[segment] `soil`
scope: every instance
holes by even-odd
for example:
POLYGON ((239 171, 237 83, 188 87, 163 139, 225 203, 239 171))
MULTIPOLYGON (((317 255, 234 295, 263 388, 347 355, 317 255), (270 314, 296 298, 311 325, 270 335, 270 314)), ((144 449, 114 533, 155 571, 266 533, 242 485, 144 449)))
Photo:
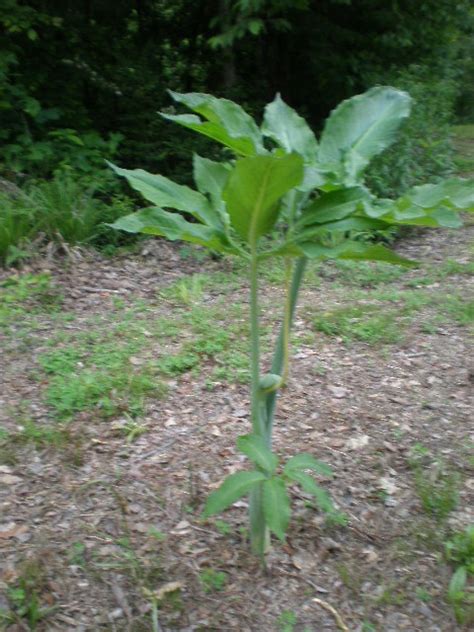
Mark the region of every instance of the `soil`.
MULTIPOLYGON (((248 553, 246 503, 241 501, 217 519, 199 519, 206 497, 230 473, 247 467, 235 448, 236 437, 249 431, 248 390, 244 384, 215 383, 209 391, 207 368, 169 380, 169 393, 164 399, 149 398, 141 423, 147 432, 130 440, 117 430, 124 421, 121 417, 105 420, 96 412, 80 412, 67 426, 67 445, 10 444, 0 463, 0 608, 4 609, 6 632, 28 630, 74 632, 160 630, 164 631, 315 632, 346 630, 353 632, 451 632, 469 628, 458 623, 446 596, 452 569, 443 558, 443 543, 448 534, 474 522, 474 494, 472 401, 472 352, 468 328, 452 319, 431 331, 421 325, 437 306, 430 306, 408 325, 402 342, 381 346, 317 334, 305 343, 303 334, 294 350, 291 377, 279 400, 274 447, 282 457, 305 451, 330 464, 336 476, 322 481, 347 524, 331 524, 296 488, 292 490, 293 517, 285 544, 275 540, 264 567, 248 553), (430 496, 459 494, 458 506, 443 520, 425 509, 416 474, 421 472, 430 496), (153 602, 158 604, 156 622, 152 624, 153 602)), ((158 300, 156 290, 192 273, 229 270, 228 261, 181 259, 178 247, 157 241, 137 255, 108 260, 89 253, 73 252, 62 261, 37 261, 27 272, 51 271, 54 286, 63 293, 62 309, 76 315, 69 327, 86 328, 92 314, 105 319, 114 299, 148 301, 150 319, 173 315, 173 303, 158 300)), ((37 333, 29 342, 3 337, 0 427, 13 434, 21 424, 17 412, 27 400, 28 414, 36 424, 51 424, 51 412, 41 395, 46 385, 33 377, 38 355, 59 325, 46 313, 38 317, 37 333)), ((398 252, 428 265, 441 265, 447 258, 466 264, 472 253, 473 225, 460 230, 411 233, 395 246, 398 252)), ((318 286, 303 290, 294 330, 301 335, 309 328, 311 309, 348 305, 347 287, 336 282, 337 270, 329 264, 322 268, 318 286)), ((448 294, 454 290, 472 298, 472 278, 461 274, 438 279, 425 289, 448 294)), ((263 305, 271 316, 279 304, 282 287, 269 285, 263 305)), ((227 293, 225 301, 247 303, 246 284, 227 293)), ((390 283, 390 289, 402 289, 421 272, 416 269, 390 283)), ((220 300, 215 291, 204 294, 206 304, 220 300)))

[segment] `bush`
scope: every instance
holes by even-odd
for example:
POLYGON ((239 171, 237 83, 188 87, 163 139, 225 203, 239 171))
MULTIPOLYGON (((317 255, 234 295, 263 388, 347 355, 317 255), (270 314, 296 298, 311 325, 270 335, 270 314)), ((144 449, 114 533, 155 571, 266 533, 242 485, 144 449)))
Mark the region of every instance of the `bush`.
POLYGON ((123 237, 105 225, 134 210, 134 205, 132 199, 120 194, 113 194, 108 200, 104 198, 99 181, 94 182, 94 178, 89 179, 74 177, 71 173, 58 172, 52 180, 30 184, 16 194, 0 193, 0 263, 8 265, 27 255, 26 246, 37 238, 44 242, 63 241, 69 244, 88 244, 100 247, 108 245, 116 246, 130 240, 130 237, 123 237))
POLYGON ((450 140, 450 127, 454 117, 454 109, 457 92, 455 81, 451 79, 434 76, 425 68, 415 66, 394 76, 384 76, 383 83, 393 85, 410 93, 414 100, 411 117, 406 121, 399 136, 399 140, 374 161, 367 175, 368 186, 380 197, 397 197, 412 186, 428 181, 435 181, 450 174, 454 169, 452 148, 450 140))

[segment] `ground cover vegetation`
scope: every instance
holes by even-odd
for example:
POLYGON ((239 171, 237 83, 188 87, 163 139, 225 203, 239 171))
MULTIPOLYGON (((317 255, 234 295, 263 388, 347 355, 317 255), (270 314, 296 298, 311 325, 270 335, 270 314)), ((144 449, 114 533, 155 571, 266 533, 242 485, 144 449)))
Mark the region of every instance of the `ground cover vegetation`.
MULTIPOLYGON (((397 248, 409 260, 423 252, 428 265, 412 269, 392 268, 382 263, 353 262, 354 276, 348 274, 348 262, 310 262, 292 335, 293 365, 288 389, 282 390, 273 446, 285 460, 304 450, 332 466, 335 477, 319 479, 332 498, 334 512, 322 512, 310 494, 291 487, 293 514, 285 545, 267 554, 268 572, 261 571, 248 555, 250 536, 242 504, 204 522, 200 517, 207 498, 226 475, 242 470, 242 456, 233 448, 234 438, 248 431, 248 382, 247 264, 207 258, 177 249, 130 266, 128 260, 84 259, 68 266, 49 264, 49 270, 2 277, 2 340, 5 392, 0 417, 0 474, 2 482, 1 564, 2 625, 8 630, 19 624, 35 631, 81 624, 147 631, 157 619, 161 628, 181 630, 198 623, 204 629, 337 629, 336 618, 312 599, 334 606, 348 629, 383 630, 405 626, 421 629, 436 625, 442 630, 468 629, 472 620, 469 526, 472 521, 472 446, 469 442, 469 333, 472 327, 469 262, 471 224, 460 230, 413 236, 397 248), (315 324, 322 314, 355 307, 377 304, 378 316, 395 312, 399 336, 384 339, 360 334, 361 321, 346 319, 344 333, 320 330, 315 324), (90 373, 108 376, 100 396, 89 390, 80 406, 70 404, 71 383, 83 383, 90 373), (130 392, 130 378, 151 375, 158 391, 130 392), (176 275, 177 263, 188 266, 186 276, 176 275), (187 364, 182 353, 199 355, 187 364), (242 358, 239 368, 231 363, 236 354, 242 358), (161 270, 158 288, 154 276, 158 264, 161 270), (454 295, 459 309, 447 307, 454 295), (259 606, 253 595, 267 595, 259 606)), ((263 329, 262 361, 271 364, 272 330, 285 292, 285 264, 277 259, 264 271, 268 281, 261 296, 263 329)))

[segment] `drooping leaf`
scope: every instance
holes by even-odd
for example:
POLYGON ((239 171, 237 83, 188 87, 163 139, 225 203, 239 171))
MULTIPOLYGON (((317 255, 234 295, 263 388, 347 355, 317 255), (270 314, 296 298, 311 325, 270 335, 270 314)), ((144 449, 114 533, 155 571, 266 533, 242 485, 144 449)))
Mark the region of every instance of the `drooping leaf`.
POLYGON ((323 194, 308 205, 304 210, 297 224, 303 226, 316 223, 322 223, 339 220, 355 212, 359 208, 363 208, 363 202, 370 200, 370 195, 365 188, 356 186, 333 191, 323 194))
POLYGON ((331 468, 326 464, 316 459, 311 455, 307 453, 300 453, 290 458, 285 465, 284 472, 286 475, 289 471, 296 470, 311 470, 326 476, 332 476, 333 473, 331 468))
POLYGON ((278 208, 277 203, 284 194, 299 183, 303 176, 303 162, 301 157, 296 154, 287 154, 280 157, 275 155, 259 156, 237 160, 234 168, 227 182, 223 195, 231 221, 232 226, 245 241, 252 243, 271 229, 277 220, 278 214, 278 208))
POLYGON ((365 93, 344 101, 333 110, 327 120, 320 140, 319 161, 322 166, 335 170, 348 185, 357 182, 370 160, 385 149, 394 141, 396 132, 403 119, 409 115, 411 99, 407 93, 388 87, 375 87, 365 93))
POLYGON ((238 472, 227 477, 218 489, 210 494, 207 500, 205 508, 203 513, 203 517, 208 517, 222 511, 244 496, 251 490, 253 486, 266 480, 265 474, 257 471, 245 471, 238 472))
POLYGON ((218 215, 204 195, 185 186, 176 183, 163 176, 151 174, 141 169, 129 170, 121 168, 109 163, 117 174, 126 178, 130 185, 147 199, 159 207, 167 207, 186 212, 190 214, 206 224, 215 228, 221 228, 222 224, 218 215))
POLYGON ((132 233, 140 233, 165 237, 171 240, 180 240, 198 244, 219 252, 233 253, 232 245, 228 244, 224 235, 217 230, 201 224, 188 222, 178 213, 169 212, 155 207, 150 207, 137 212, 120 218, 110 225, 114 228, 132 233))
POLYGON ((195 93, 182 94, 170 91, 171 96, 174 100, 183 104, 207 120, 205 121, 194 115, 177 115, 161 114, 164 118, 171 120, 220 142, 239 154, 249 156, 259 153, 265 153, 260 132, 254 120, 237 104, 229 100, 215 97, 209 94, 195 93))
POLYGON ((265 520, 268 527, 280 540, 284 540, 291 514, 290 506, 290 502, 284 481, 280 478, 276 477, 272 477, 263 483, 263 508, 265 520))
POLYGON ((196 185, 200 193, 205 194, 209 194, 215 206, 219 205, 222 201, 222 193, 228 178, 231 171, 231 165, 223 162, 216 162, 200 156, 194 153, 193 160, 193 174, 196 185))
POLYGON ((316 162, 318 145, 314 134, 305 121, 296 111, 285 103, 278 94, 273 101, 265 107, 264 119, 261 130, 264 135, 271 138, 288 153, 296 152, 302 156, 309 162, 316 162))
MULTIPOLYGON (((379 261, 409 267, 418 265, 416 261, 413 261, 400 256, 389 249, 379 244, 374 245, 351 241, 346 241, 341 244, 331 247, 309 242, 292 245, 289 254, 302 254, 311 259, 343 259, 373 261, 379 261)), ((280 254, 286 254, 283 248, 280 254)))
POLYGON ((413 204, 426 208, 432 208, 441 205, 454 207, 461 210, 474 211, 474 179, 453 178, 437 184, 426 184, 412 188, 406 195, 413 204))
POLYGON ((355 231, 361 232, 366 231, 383 230, 390 226, 390 223, 378 219, 363 217, 350 217, 336 222, 330 222, 323 224, 315 224, 307 227, 303 230, 295 234, 294 239, 297 241, 309 241, 319 236, 329 233, 337 233, 355 231))
POLYGON ((278 465, 278 458, 268 447, 265 441, 262 437, 255 435, 245 435, 239 437, 237 440, 237 448, 243 453, 254 463, 270 474, 274 472, 278 465))
POLYGON ((334 506, 328 493, 316 483, 314 479, 309 475, 300 470, 295 469, 291 469, 287 472, 285 472, 289 478, 301 485, 301 486, 305 492, 315 497, 316 502, 320 509, 325 512, 330 513, 334 511, 334 506))

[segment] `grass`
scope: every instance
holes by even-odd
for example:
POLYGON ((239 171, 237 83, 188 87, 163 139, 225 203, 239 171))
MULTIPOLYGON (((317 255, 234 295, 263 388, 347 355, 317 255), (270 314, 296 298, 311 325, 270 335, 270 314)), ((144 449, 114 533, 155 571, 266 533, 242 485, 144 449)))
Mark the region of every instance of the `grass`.
POLYGON ((25 317, 30 318, 37 314, 57 312, 61 308, 62 296, 60 292, 53 284, 50 274, 46 273, 28 274, 9 277, 0 284, 0 328, 6 329, 25 317))
POLYGON ((322 311, 307 310, 314 330, 330 336, 341 338, 345 343, 359 341, 374 345, 400 343, 403 339, 405 330, 412 325, 418 326, 424 333, 435 333, 440 326, 447 323, 455 323, 462 326, 471 326, 474 321, 474 301, 462 295, 434 292, 422 289, 412 290, 384 289, 362 292, 356 290, 351 296, 356 302, 355 304, 322 311), (427 308, 435 308, 437 313, 418 319, 417 314, 427 308))

